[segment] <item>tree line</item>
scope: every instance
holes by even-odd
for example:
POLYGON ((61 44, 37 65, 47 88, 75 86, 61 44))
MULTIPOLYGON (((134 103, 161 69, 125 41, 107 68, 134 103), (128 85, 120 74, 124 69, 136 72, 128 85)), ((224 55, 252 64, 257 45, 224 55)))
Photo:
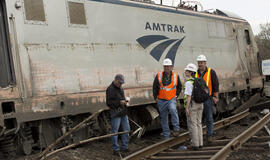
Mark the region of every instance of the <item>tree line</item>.
POLYGON ((260 23, 260 27, 261 31, 256 35, 255 36, 255 40, 257 44, 259 50, 260 56, 262 60, 265 59, 270 59, 270 23, 268 22, 269 23, 261 24, 260 23))

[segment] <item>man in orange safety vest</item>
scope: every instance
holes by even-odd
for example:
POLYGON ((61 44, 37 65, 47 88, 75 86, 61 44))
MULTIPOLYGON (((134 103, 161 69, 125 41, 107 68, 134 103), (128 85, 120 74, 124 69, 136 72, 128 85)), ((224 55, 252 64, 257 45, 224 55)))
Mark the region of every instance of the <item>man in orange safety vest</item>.
POLYGON ((218 103, 219 99, 219 83, 218 78, 215 71, 211 68, 208 68, 206 65, 207 60, 205 55, 200 55, 197 57, 198 69, 198 70, 195 76, 195 78, 202 77, 206 83, 209 89, 209 99, 204 102, 204 108, 203 113, 206 121, 207 135, 207 142, 211 142, 213 138, 213 105, 218 103))
POLYGON ((154 98, 157 103, 160 114, 161 122, 163 133, 164 138, 167 139, 170 137, 170 131, 168 121, 168 114, 170 113, 171 117, 171 121, 173 126, 174 131, 172 133, 173 136, 178 136, 180 132, 179 120, 178 113, 176 106, 176 99, 179 95, 181 91, 182 87, 180 79, 178 74, 177 73, 172 71, 173 69, 173 65, 172 61, 168 58, 166 58, 163 62, 164 71, 157 74, 154 81, 153 86, 153 94, 154 98))

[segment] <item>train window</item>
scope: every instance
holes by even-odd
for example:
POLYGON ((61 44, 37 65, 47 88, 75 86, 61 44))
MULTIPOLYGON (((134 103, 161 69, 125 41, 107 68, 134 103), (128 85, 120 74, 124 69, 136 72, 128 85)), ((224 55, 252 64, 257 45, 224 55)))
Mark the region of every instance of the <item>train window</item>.
POLYGON ((251 43, 249 32, 248 30, 245 30, 245 36, 247 44, 250 45, 251 43))
POLYGON ((224 38, 226 37, 225 27, 224 22, 216 22, 217 33, 217 37, 224 38))
POLYGON ((209 21, 208 24, 208 33, 210 37, 216 37, 217 35, 216 26, 215 21, 209 21))
POLYGON ((24 0, 25 15, 26 19, 26 20, 37 21, 45 21, 45 12, 44 7, 43 0, 24 0))
POLYGON ((208 21, 208 31, 209 37, 218 38, 226 38, 226 35, 225 26, 224 22, 220 21, 208 21))
POLYGON ((232 38, 233 36, 234 29, 233 28, 232 23, 225 23, 225 29, 227 37, 232 38))
POLYGON ((2 113, 5 114, 15 112, 15 106, 14 102, 3 102, 2 105, 2 113))
POLYGON ((86 24, 86 19, 84 5, 83 3, 73 2, 68 2, 69 18, 71 24, 87 25, 86 24))

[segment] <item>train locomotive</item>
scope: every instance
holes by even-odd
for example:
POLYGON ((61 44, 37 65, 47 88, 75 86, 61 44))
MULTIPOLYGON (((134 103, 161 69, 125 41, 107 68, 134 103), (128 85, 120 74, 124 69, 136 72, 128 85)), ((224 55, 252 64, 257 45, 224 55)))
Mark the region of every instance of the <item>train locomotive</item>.
MULTIPOLYGON (((182 84, 184 68, 190 62, 196 63, 196 57, 201 54, 207 55, 208 66, 214 68, 220 81, 220 102, 215 108, 215 113, 222 113, 234 110, 238 105, 263 88, 263 79, 259 65, 259 54, 251 27, 247 21, 233 13, 216 9, 213 13, 128 0, 0 0, 1 30, 0 77, 0 151, 4 157, 13 156, 19 150, 29 155, 34 147, 45 148, 74 126, 90 115, 102 109, 97 118, 85 124, 84 128, 75 133, 67 139, 65 143, 77 141, 94 135, 100 132, 109 132, 110 124, 108 110, 105 101, 105 90, 118 72, 126 76, 126 83, 124 87, 126 96, 130 97, 129 116, 140 125, 145 126, 155 123, 157 112, 152 94, 152 86, 155 75, 162 70, 162 60, 166 58, 172 59, 174 63, 174 71, 179 73, 182 84)), ((178 106, 182 106, 182 96, 180 96, 178 106)))

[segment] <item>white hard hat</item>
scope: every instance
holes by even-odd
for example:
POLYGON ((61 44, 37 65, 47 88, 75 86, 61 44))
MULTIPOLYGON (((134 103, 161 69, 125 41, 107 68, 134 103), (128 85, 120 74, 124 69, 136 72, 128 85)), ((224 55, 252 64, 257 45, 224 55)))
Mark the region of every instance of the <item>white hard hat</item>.
POLYGON ((200 55, 197 57, 197 61, 207 61, 206 56, 204 55, 200 55))
POLYGON ((186 66, 185 71, 188 71, 197 72, 197 66, 195 64, 191 63, 190 63, 186 66))
POLYGON ((167 59, 164 59, 163 64, 165 66, 172 66, 173 65, 171 60, 169 58, 165 58, 167 59))

